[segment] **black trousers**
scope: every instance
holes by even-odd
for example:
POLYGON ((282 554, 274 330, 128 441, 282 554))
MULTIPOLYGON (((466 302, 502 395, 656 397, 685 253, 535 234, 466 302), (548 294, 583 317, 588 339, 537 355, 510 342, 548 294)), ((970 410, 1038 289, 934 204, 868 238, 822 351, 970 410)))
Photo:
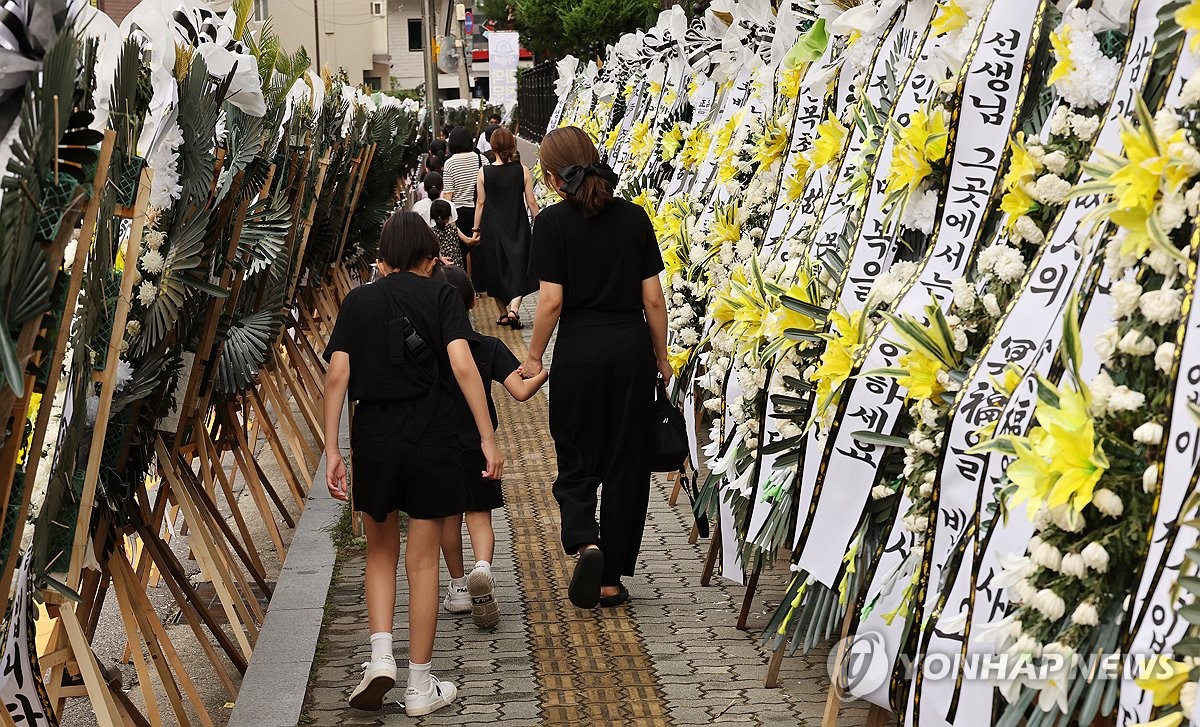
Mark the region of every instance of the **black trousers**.
POLYGON ((552 491, 560 506, 563 547, 572 555, 583 545, 598 544, 605 556, 602 585, 618 585, 622 576, 633 576, 644 530, 650 489, 648 427, 656 374, 648 327, 641 315, 576 316, 562 322, 555 347, 550 386, 549 422, 556 449, 559 472, 552 491), (597 495, 600 488, 600 520, 596 521, 597 495))

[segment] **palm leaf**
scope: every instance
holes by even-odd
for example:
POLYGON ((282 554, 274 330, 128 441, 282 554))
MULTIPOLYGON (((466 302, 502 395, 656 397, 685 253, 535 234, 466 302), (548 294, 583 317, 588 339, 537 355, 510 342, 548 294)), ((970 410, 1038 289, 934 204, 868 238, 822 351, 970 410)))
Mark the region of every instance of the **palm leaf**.
POLYGON ((276 264, 282 257, 291 225, 291 209, 286 197, 281 195, 262 200, 250 207, 247 212, 238 242, 238 255, 249 259, 248 274, 253 275, 267 269, 275 271, 279 268, 276 264))

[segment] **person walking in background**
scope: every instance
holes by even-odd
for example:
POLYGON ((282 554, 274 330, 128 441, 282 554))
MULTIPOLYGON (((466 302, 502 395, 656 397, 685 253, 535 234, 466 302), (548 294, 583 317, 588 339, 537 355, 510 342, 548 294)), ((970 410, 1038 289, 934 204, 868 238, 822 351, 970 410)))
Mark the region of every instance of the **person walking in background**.
POLYGON ((434 201, 443 199, 443 179, 441 174, 437 172, 429 172, 425 177, 421 185, 424 196, 413 203, 412 211, 418 213, 432 228, 433 222, 430 212, 431 207, 434 201))
POLYGON ((581 608, 619 605, 630 597, 620 578, 633 575, 645 525, 651 473, 647 446, 656 375, 671 378, 666 345, 667 320, 665 301, 659 277, 664 266, 650 219, 640 206, 612 196, 617 177, 600 159, 597 150, 585 132, 575 127, 563 127, 546 134, 539 151, 546 183, 565 199, 543 211, 534 230, 530 270, 542 281, 528 358, 519 371, 528 378, 543 372, 542 359, 554 329, 561 323, 555 347, 549 407, 549 423, 560 469, 552 490, 560 506, 563 546, 568 554, 579 554, 568 592, 571 602, 581 608), (598 525, 596 519, 597 491, 603 487, 598 525))
MULTIPOLYGON (((450 158, 445 162, 443 174, 444 188, 448 199, 455 205, 458 225, 461 232, 468 237, 473 237, 478 173, 487 163, 486 158, 474 148, 471 132, 464 127, 455 127, 450 133, 449 142, 450 158)), ((469 251, 464 249, 463 253, 466 260, 468 273, 472 275, 474 262, 469 251)))
POLYGON ((428 196, 425 187, 425 180, 432 174, 437 174, 438 178, 439 188, 441 185, 443 163, 440 157, 430 154, 425 157, 424 170, 418 182, 416 195, 418 200, 426 199, 428 196))
POLYGON ((438 199, 433 201, 429 209, 435 235, 438 239, 441 259, 449 265, 464 269, 464 261, 462 251, 464 245, 471 246, 477 243, 477 239, 465 236, 458 228, 453 220, 453 208, 448 200, 438 199))
POLYGON ((382 227, 377 265, 383 279, 351 290, 343 301, 324 357, 330 363, 325 384, 324 415, 328 490, 333 498, 348 502, 346 467, 339 447, 341 414, 346 397, 357 402, 350 431, 354 475, 353 508, 370 516, 362 518, 368 546, 364 579, 372 653, 362 680, 349 697, 350 707, 378 711, 397 678, 392 643, 400 537, 397 511, 408 514, 405 567, 409 588, 409 669, 404 704, 408 716, 425 715, 453 702, 458 691, 453 683, 435 678, 430 672, 438 609, 440 544, 445 518, 465 512, 469 477, 462 460, 453 398, 444 385, 453 378, 464 398, 480 438, 486 478, 501 479, 503 461, 495 440, 484 388, 468 342, 475 336, 455 289, 445 283, 428 279, 437 259, 437 244, 428 226, 413 212, 395 212, 382 227))
POLYGON ((496 129, 501 128, 502 119, 498 113, 490 113, 487 119, 487 123, 477 139, 476 149, 485 154, 493 150, 491 143, 491 138, 492 134, 496 129))
POLYGON ((475 221, 472 232, 479 237, 475 262, 474 279, 478 288, 494 298, 501 315, 495 325, 525 328, 521 321, 521 300, 539 287, 529 272, 529 250, 532 235, 528 218, 538 216, 537 198, 533 195, 533 179, 517 155, 517 141, 508 129, 501 127, 492 134, 492 148, 496 153, 496 163, 480 169, 475 192, 475 221))
MULTIPOLYGON (((465 517, 475 564, 469 575, 465 570, 462 536, 463 516, 446 518, 442 540, 442 551, 451 580, 442 606, 447 612, 458 614, 471 612, 474 624, 480 628, 492 628, 499 622, 499 605, 495 596, 495 583, 491 568, 495 550, 495 535, 492 524, 492 510, 502 508, 504 500, 501 482, 472 474, 477 470, 482 471, 483 458, 478 432, 471 426, 465 399, 458 398, 457 402, 459 417, 459 436, 470 479, 465 517)), ((499 427, 495 407, 490 396, 491 382, 500 382, 517 402, 528 401, 546 381, 547 373, 525 380, 517 373, 518 360, 499 338, 478 334, 470 342, 473 356, 482 378, 494 427, 499 427)), ((467 310, 473 309, 476 301, 475 289, 465 272, 453 266, 437 266, 433 276, 456 287, 467 310)))

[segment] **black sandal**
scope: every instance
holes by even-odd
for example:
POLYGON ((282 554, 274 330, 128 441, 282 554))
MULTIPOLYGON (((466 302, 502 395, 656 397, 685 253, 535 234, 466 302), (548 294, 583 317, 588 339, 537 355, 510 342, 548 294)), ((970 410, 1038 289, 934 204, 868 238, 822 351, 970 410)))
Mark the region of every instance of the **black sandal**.
POLYGON ((580 551, 568 591, 569 599, 574 606, 583 609, 591 609, 596 607, 597 603, 601 600, 600 595, 601 581, 604 559, 603 553, 597 547, 590 547, 580 551))
POLYGON ((510 312, 507 312, 496 321, 496 325, 502 327, 511 325, 512 321, 512 317, 510 312))
POLYGON ((618 606, 627 602, 630 598, 630 594, 627 588, 622 584, 618 584, 618 593, 607 596, 601 595, 599 599, 599 606, 607 608, 618 606))
POLYGON ((512 329, 517 330, 525 328, 518 312, 514 311, 509 311, 507 315, 508 319, 508 324, 512 329))

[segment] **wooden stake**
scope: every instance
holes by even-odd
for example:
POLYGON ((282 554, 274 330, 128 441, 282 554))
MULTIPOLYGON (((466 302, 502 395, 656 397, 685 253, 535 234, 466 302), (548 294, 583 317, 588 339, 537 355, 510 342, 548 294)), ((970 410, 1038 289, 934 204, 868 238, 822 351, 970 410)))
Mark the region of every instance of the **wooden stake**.
POLYGON ((102 670, 85 636, 74 611, 65 604, 59 607, 59 621, 75 657, 75 662, 78 666, 93 710, 100 724, 105 725, 115 725, 122 724, 120 713, 110 692, 102 670))
POLYGON ((119 361, 120 345, 124 335, 131 301, 134 275, 140 255, 140 245, 145 226, 151 174, 150 169, 144 169, 141 175, 133 222, 125 250, 125 263, 112 329, 109 340, 101 386, 97 413, 88 455, 68 573, 68 584, 77 584, 90 535, 89 531, 105 438, 116 382, 115 372, 119 361))
MULTIPOLYGON (((71 332, 70 322, 76 307, 87 257, 91 247, 102 195, 94 192, 84 212, 82 225, 71 268, 74 273, 69 276, 67 295, 61 317, 61 323, 50 360, 49 377, 34 427, 26 465, 26 485, 23 489, 22 502, 12 523, 15 528, 12 543, 21 542, 33 491, 32 483, 37 481, 42 450, 59 380, 62 372, 66 346, 71 332)), ((98 157, 96 174, 93 180, 93 190, 102 190, 106 184, 116 138, 116 132, 110 129, 105 132, 98 157)), ((0 594, 9 594, 13 575, 20 556, 19 548, 12 548, 0 574, 0 594)), ((0 508, 0 523, 5 523, 10 488, 5 488, 3 495, 4 508, 0 508)), ((0 481, 12 482, 10 475, 0 481)))
MULTIPOLYGON (((267 426, 262 429, 278 465, 285 478, 297 506, 302 512, 306 502, 305 489, 301 483, 284 449, 277 428, 273 426, 267 426)), ((256 389, 251 389, 246 397, 258 416, 265 422, 269 422, 266 409, 256 389)))

